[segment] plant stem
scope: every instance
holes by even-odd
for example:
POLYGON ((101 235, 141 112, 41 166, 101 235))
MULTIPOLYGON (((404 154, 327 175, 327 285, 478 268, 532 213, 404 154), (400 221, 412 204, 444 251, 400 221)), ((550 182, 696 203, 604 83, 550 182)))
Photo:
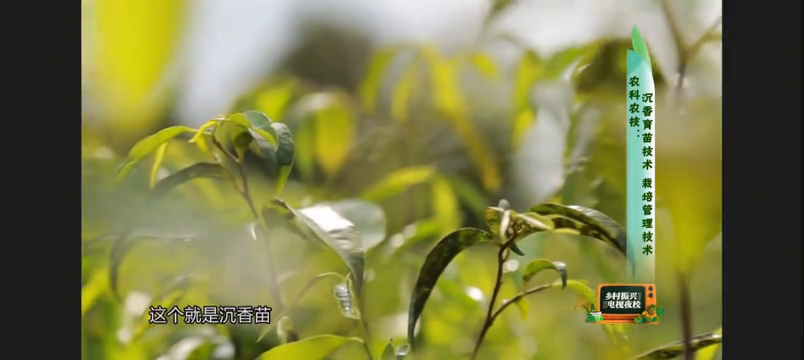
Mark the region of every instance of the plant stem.
POLYGON ((248 205, 254 219, 263 231, 256 232, 256 235, 265 243, 268 260, 269 280, 274 292, 275 290, 277 304, 279 308, 284 308, 284 303, 277 277, 277 273, 274 267, 274 259, 271 247, 271 242, 264 238, 264 231, 268 230, 262 222, 255 205, 252 199, 248 181, 244 165, 242 160, 232 154, 223 147, 218 140, 212 137, 212 141, 216 148, 237 164, 239 174, 242 179, 243 185, 242 190, 236 189, 244 199, 248 205))
POLYGON ((681 317, 682 325, 682 337, 684 353, 684 360, 694 360, 695 355, 691 346, 692 330, 691 298, 689 288, 688 275, 683 272, 678 272, 678 282, 680 290, 681 317))
POLYGON ((370 360, 374 359, 370 346, 370 340, 369 335, 368 326, 363 314, 361 314, 360 318, 362 337, 363 335, 363 346, 370 360))
POLYGON ((660 4, 667 20, 673 39, 677 49, 679 61, 678 70, 678 78, 676 86, 676 92, 680 95, 683 85, 683 81, 686 75, 689 62, 700 49, 704 43, 706 43, 709 37, 720 24, 722 20, 722 16, 717 18, 715 22, 707 29, 699 39, 689 46, 686 46, 677 21, 669 5, 669 0, 662 0, 660 4))
POLYGON ((485 320, 477 340, 470 359, 475 359, 484 338, 491 326, 494 320, 494 305, 498 296, 502 283, 503 267, 506 256, 505 254, 507 249, 507 244, 500 247, 500 249, 497 255, 497 270, 495 283, 489 305, 485 320))
POLYGON ((502 312, 506 308, 510 305, 515 303, 521 300, 526 296, 549 288, 553 286, 553 284, 545 284, 527 290, 515 296, 509 300, 503 303, 499 309, 492 315, 491 319, 492 323, 502 312))

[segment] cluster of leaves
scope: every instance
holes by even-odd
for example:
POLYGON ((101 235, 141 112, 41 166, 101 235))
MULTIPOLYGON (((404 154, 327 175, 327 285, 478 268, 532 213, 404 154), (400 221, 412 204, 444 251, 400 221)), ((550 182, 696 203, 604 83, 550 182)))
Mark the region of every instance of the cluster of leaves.
MULTIPOLYGON (((277 169, 275 179, 275 195, 279 194, 286 184, 295 156, 295 145, 289 130, 285 124, 272 121, 261 112, 250 111, 208 121, 197 130, 182 126, 170 127, 140 141, 132 148, 118 172, 118 181, 123 180, 140 161, 154 153, 154 163, 151 174, 151 191, 145 205, 152 204, 177 187, 194 179, 207 178, 228 181, 241 196, 254 218, 248 225, 253 241, 265 243, 270 250, 272 235, 280 228, 287 229, 316 247, 336 253, 348 270, 348 274, 327 273, 312 278, 294 301, 286 307, 281 306, 275 331, 283 345, 274 347, 259 358, 269 359, 304 356, 317 359, 350 342, 364 343, 362 339, 326 335, 300 339, 290 323, 287 313, 312 284, 324 278, 334 278, 338 280, 332 291, 344 316, 360 320, 359 295, 362 291, 364 275, 364 251, 362 243, 352 224, 333 212, 330 207, 320 206, 307 209, 295 209, 276 196, 264 204, 258 204, 252 194, 246 172, 247 154, 253 155, 277 169), (158 173, 170 140, 186 133, 193 134, 189 141, 195 145, 213 161, 196 163, 160 179, 158 173), (347 224, 339 228, 324 228, 319 218, 333 215, 347 224)), ((113 245, 110 280, 112 289, 117 295, 119 269, 127 254, 137 242, 138 238, 130 235, 137 221, 133 221, 131 227, 120 234, 113 245)), ((169 294, 181 293, 194 284, 191 274, 170 288, 169 294)), ((163 306, 168 303, 164 296, 157 296, 163 306)), ((272 286, 279 287, 275 274, 271 274, 274 280, 272 286)), ((283 304, 281 297, 277 302, 283 304)))
POLYGON ((528 212, 520 214, 510 208, 506 200, 502 200, 498 207, 489 207, 485 215, 490 231, 472 228, 459 229, 447 235, 429 252, 421 269, 411 299, 408 326, 408 336, 410 343, 414 345, 414 329, 428 299, 440 275, 455 256, 464 250, 476 244, 485 243, 493 244, 498 248, 497 265, 497 277, 485 321, 476 344, 473 356, 475 356, 486 333, 496 318, 506 307, 519 301, 523 297, 559 284, 563 287, 569 286, 590 301, 595 301, 594 292, 582 282, 568 280, 566 265, 562 262, 543 259, 534 260, 522 270, 508 273, 519 290, 519 295, 502 304, 499 308, 495 310, 495 302, 503 281, 503 267, 512 252, 520 255, 524 255, 517 242, 534 233, 548 231, 583 235, 600 240, 617 249, 625 256, 625 232, 619 225, 608 217, 592 209, 574 206, 564 206, 556 204, 543 204, 532 207, 528 212), (527 289, 525 287, 533 276, 545 269, 552 269, 560 274, 560 282, 527 289))

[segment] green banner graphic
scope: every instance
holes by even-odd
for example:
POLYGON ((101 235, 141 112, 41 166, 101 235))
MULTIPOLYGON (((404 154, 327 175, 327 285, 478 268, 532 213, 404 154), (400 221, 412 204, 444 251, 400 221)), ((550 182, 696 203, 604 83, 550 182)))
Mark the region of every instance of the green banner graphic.
POLYGON ((632 33, 633 50, 627 51, 627 173, 627 197, 628 273, 632 282, 653 283, 655 278, 656 229, 655 214, 655 143, 656 139, 655 124, 655 90, 650 57, 647 46, 637 28, 634 26, 632 33))

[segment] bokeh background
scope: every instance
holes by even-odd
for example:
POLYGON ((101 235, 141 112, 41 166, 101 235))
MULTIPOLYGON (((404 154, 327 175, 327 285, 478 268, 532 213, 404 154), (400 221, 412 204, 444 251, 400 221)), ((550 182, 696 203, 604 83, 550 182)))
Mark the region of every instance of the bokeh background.
MULTIPOLYGON (((289 302, 311 276, 328 271, 346 271, 332 256, 301 244, 289 234, 277 238, 273 262, 248 236, 249 208, 230 186, 206 180, 191 182, 154 207, 139 206, 149 184, 150 160, 144 161, 122 185, 112 186, 115 171, 135 142, 169 125, 199 126, 219 115, 255 109, 290 127, 297 146, 296 163, 282 198, 297 208, 327 202, 358 226, 366 249, 365 316, 372 350, 378 354, 391 338, 403 345, 411 290, 427 250, 442 236, 464 225, 485 228, 483 210, 505 197, 518 211, 543 202, 586 205, 625 223, 625 54, 633 25, 638 26, 652 53, 657 81, 657 278, 659 303, 666 308, 660 325, 623 327, 620 339, 610 338, 600 326, 584 323, 584 312, 574 309, 577 295, 568 290, 551 290, 529 297, 526 316, 511 307, 489 332, 480 354, 482 358, 531 359, 621 359, 682 339, 680 278, 689 278, 692 332, 699 335, 721 327, 721 81, 720 2, 683 0, 540 0, 518 1, 462 0, 226 0, 83 0, 82 95, 82 268, 83 357, 87 359, 253 359, 276 344, 276 337, 257 341, 259 326, 147 326, 147 306, 165 301, 160 295, 175 276, 191 274, 206 280, 190 287, 177 304, 275 305, 277 295, 289 302), (122 263, 120 300, 109 289, 110 237, 133 219, 142 219, 136 232, 141 239, 122 263), (267 267, 278 269, 282 295, 268 291, 267 267)), ((494 278, 494 250, 480 246, 458 256, 443 275, 424 312, 419 330, 423 343, 418 359, 463 358, 470 352, 482 322, 494 278)), ((570 278, 586 281, 591 287, 624 279, 625 260, 595 240, 558 234, 539 234, 523 241, 524 259, 545 258, 567 262, 570 278)), ((341 315, 330 285, 315 285, 290 315, 301 338, 322 334, 360 336, 360 323, 341 315)), ((204 158, 185 138, 173 140, 158 173, 161 178, 204 158)), ((273 186, 259 168, 250 172, 256 200, 268 202, 273 186)), ((361 347, 349 345, 332 356, 355 360, 366 356, 361 347)), ((554 274, 540 274, 532 283, 554 281, 554 274)), ((506 287, 502 296, 511 298, 513 289, 506 287)), ((711 349, 699 356, 721 356, 711 349)))

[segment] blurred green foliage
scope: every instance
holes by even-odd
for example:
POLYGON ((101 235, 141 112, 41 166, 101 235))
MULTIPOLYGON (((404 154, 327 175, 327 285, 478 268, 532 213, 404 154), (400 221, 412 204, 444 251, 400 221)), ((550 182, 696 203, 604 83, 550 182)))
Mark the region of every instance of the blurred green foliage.
MULTIPOLYGON (((701 334, 721 325, 720 198, 720 98, 698 97, 679 101, 667 80, 658 80, 657 197, 660 251, 657 255, 657 283, 666 312, 659 326, 603 326, 585 323, 586 313, 574 308, 577 297, 594 298, 595 284, 619 281, 625 267, 616 234, 597 224, 598 243, 575 236, 583 220, 534 209, 518 213, 497 208, 489 218, 488 207, 502 197, 517 197, 509 188, 512 168, 511 155, 525 150, 527 132, 534 130, 541 108, 565 105, 570 121, 565 137, 563 184, 548 201, 598 210, 614 223, 625 222, 624 44, 627 40, 607 39, 565 50, 546 58, 526 49, 511 75, 489 55, 476 51, 446 55, 432 46, 404 45, 379 50, 370 63, 357 93, 315 85, 288 74, 277 74, 236 105, 229 116, 211 120, 202 128, 168 127, 138 142, 125 157, 116 156, 111 138, 93 128, 84 130, 82 145, 82 281, 83 357, 89 359, 254 359, 463 358, 472 352, 495 288, 495 266, 504 273, 498 303, 518 297, 533 283, 542 294, 517 298, 518 311, 500 313, 478 353, 481 358, 602 359, 630 357, 669 358, 680 355, 681 302, 676 273, 692 275, 692 329, 701 334), (501 226, 505 217, 517 224, 542 224, 571 231, 524 231, 503 263, 481 247, 455 252, 442 265, 411 325, 409 309, 420 271, 441 243, 462 226, 486 233, 490 242, 512 225, 501 226), (265 305, 273 307, 272 325, 149 324, 148 307, 198 305, 265 305), (511 78, 511 107, 487 120, 482 103, 465 91, 467 79, 477 75, 488 87, 511 78), (565 81, 570 73, 575 96, 569 105, 547 104, 531 95, 536 87, 565 81), (556 283, 573 291, 558 291, 556 283)), ((721 336, 718 332, 693 339, 700 358, 715 359, 721 336)))

